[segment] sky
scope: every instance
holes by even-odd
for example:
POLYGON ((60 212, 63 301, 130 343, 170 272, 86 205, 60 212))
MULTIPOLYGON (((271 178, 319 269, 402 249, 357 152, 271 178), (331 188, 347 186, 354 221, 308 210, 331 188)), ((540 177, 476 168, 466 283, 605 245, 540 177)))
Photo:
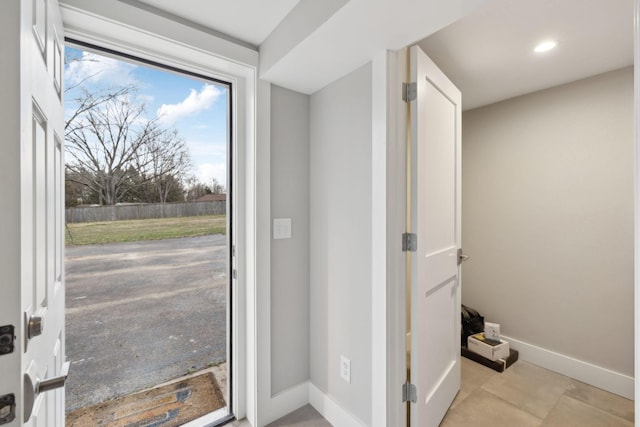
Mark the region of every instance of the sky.
MULTIPOLYGON (((139 88, 138 93, 139 100, 145 103, 147 119, 157 118, 165 126, 176 129, 180 137, 184 139, 190 152, 193 168, 191 172, 201 183, 210 184, 213 177, 226 188, 227 182, 228 100, 229 92, 226 86, 170 72, 119 60, 66 46, 66 56, 72 58, 82 57, 82 61, 65 61, 65 87, 69 88, 80 83, 89 91, 103 88, 133 84, 139 88)), ((71 110, 79 89, 75 88, 65 92, 65 110, 71 110)))

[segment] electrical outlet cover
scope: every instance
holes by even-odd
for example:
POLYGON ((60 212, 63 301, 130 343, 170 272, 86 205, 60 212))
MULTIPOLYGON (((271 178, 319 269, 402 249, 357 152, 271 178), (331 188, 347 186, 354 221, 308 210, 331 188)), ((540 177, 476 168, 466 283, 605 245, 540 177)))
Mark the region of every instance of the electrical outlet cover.
POLYGON ((351 383, 350 370, 350 360, 345 357, 346 356, 341 356, 340 363, 340 374, 343 380, 344 379, 347 383, 351 383))

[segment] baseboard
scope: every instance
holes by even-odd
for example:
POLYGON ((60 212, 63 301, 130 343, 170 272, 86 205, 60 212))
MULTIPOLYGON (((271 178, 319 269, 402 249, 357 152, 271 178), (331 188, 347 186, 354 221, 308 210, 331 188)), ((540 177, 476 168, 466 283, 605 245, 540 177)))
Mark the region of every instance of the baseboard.
POLYGON ((309 381, 304 382, 299 384, 277 394, 271 397, 268 415, 263 421, 265 425, 270 423, 296 410, 309 403, 309 381))
POLYGON ((572 378, 610 392, 632 400, 634 399, 634 378, 564 355, 509 337, 503 336, 505 340, 510 342, 510 346, 514 349, 519 351, 521 360, 527 361, 536 365, 572 378))
POLYGON ((309 382, 309 402, 333 427, 366 427, 366 424, 349 412, 343 408, 330 397, 321 391, 314 385, 309 382))
POLYGON ((271 397, 268 416, 261 420, 264 425, 268 424, 294 411, 307 404, 311 404, 328 422, 335 427, 366 427, 365 423, 338 404, 332 398, 321 391, 308 380, 271 397))

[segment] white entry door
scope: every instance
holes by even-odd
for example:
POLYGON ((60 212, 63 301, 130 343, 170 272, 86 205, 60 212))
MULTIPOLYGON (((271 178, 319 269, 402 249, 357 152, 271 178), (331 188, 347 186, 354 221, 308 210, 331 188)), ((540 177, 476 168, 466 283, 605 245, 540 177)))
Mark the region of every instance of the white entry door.
POLYGON ((417 400, 411 407, 411 425, 418 427, 438 426, 460 388, 460 280, 457 251, 460 246, 461 154, 461 93, 419 47, 411 47, 411 81, 417 83, 417 98, 411 105, 412 161, 411 173, 412 191, 412 228, 417 236, 417 250, 411 264, 411 379, 416 388, 417 400))
POLYGON ((64 363, 64 277, 63 272, 64 200, 63 151, 64 131, 62 99, 63 95, 63 28, 57 0, 14 0, 1 2, 0 31, 3 41, 0 65, 1 86, 0 113, 1 130, 0 177, 0 276, 0 426, 42 426, 55 427, 64 425, 64 372, 68 365, 64 363))

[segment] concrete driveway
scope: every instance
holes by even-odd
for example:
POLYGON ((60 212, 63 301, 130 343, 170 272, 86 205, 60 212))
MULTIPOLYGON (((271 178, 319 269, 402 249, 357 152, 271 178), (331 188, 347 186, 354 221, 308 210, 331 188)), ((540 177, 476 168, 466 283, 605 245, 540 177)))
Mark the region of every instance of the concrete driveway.
POLYGON ((100 245, 70 247, 66 248, 66 343, 67 359, 72 363, 66 390, 66 410, 72 410, 159 384, 197 370, 218 364, 226 360, 226 330, 227 314, 226 263, 228 253, 224 234, 201 237, 100 245))

